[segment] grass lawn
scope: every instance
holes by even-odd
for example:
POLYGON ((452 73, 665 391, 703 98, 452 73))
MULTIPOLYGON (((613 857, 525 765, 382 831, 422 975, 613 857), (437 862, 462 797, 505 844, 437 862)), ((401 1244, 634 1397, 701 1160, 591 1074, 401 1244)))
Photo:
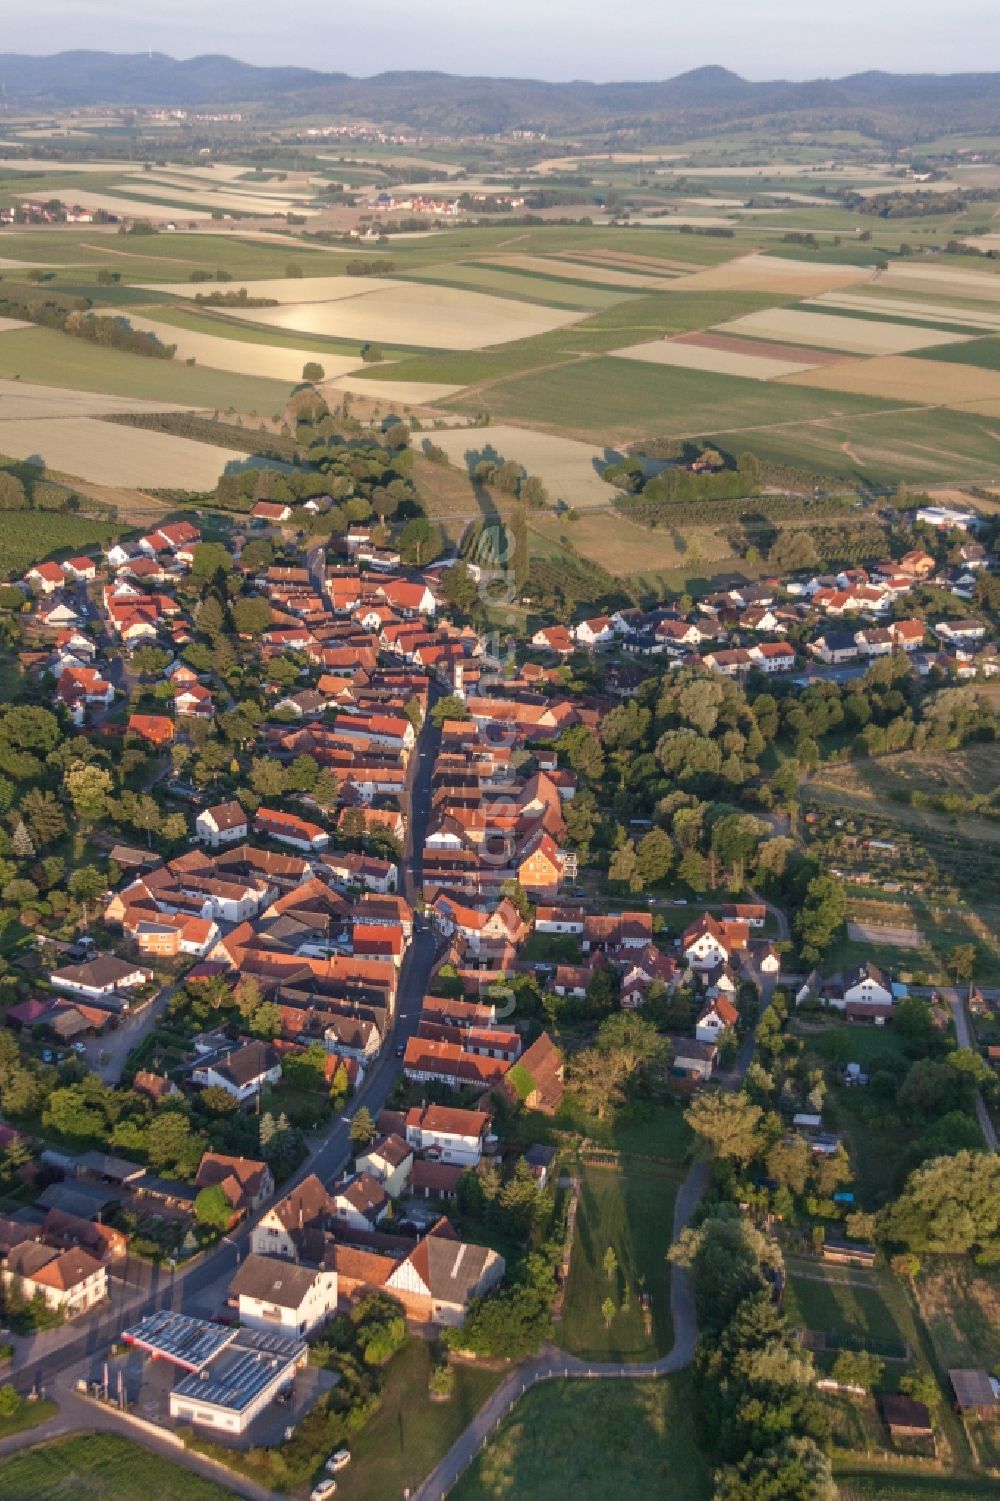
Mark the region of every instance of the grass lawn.
POLYGON ((574 1099, 568 1096, 557 1116, 550 1121, 545 1117, 526 1117, 529 1122, 546 1135, 532 1135, 531 1139, 547 1140, 548 1125, 558 1130, 575 1132, 601 1146, 609 1147, 633 1157, 650 1158, 680 1165, 686 1161, 693 1141, 693 1134, 684 1119, 684 1105, 671 1099, 656 1103, 642 1103, 618 1112, 614 1119, 601 1121, 583 1111, 574 1099))
POLYGON ((34 327, 8 332, 0 343, 0 379, 20 378, 24 382, 218 409, 233 408, 241 412, 269 416, 283 409, 292 388, 277 381, 186 365, 183 361, 156 359, 106 348, 52 329, 34 327))
POLYGON ((695 1440, 691 1394, 687 1377, 678 1376, 667 1379, 642 1381, 546 1382, 529 1391, 451 1493, 451 1501, 567 1501, 605 1501, 610 1496, 655 1497, 662 1501, 706 1501, 711 1494, 710 1469, 695 1440))
POLYGON ((500 1381, 503 1373, 463 1365, 457 1368, 454 1395, 448 1403, 432 1403, 426 1395, 431 1353, 422 1341, 413 1338, 390 1365, 380 1408, 366 1426, 351 1440, 352 1464, 338 1479, 338 1501, 383 1501, 402 1496, 405 1488, 415 1488, 438 1463, 500 1381))
MULTIPOLYGON (((41 1399, 33 1402, 24 1401, 16 1414, 7 1418, 0 1418, 0 1441, 13 1435, 38 1426, 57 1414, 59 1405, 50 1399, 41 1399)), ((2 1494, 2 1483, 0 1483, 0 1494, 2 1494)))
POLYGON ((0 575, 20 575, 33 563, 49 557, 53 552, 91 548, 96 544, 103 544, 123 529, 114 523, 94 521, 74 514, 43 511, 8 512, 0 536, 0 575))
POLYGON ((847 1463, 835 1465, 835 1475, 839 1488, 841 1501, 981 1501, 985 1498, 1000 1498, 1000 1481, 976 1477, 939 1475, 901 1466, 867 1471, 847 1463))
POLYGON ((990 1372, 1000 1367, 1000 1275, 995 1268, 979 1268, 964 1262, 942 1261, 929 1263, 916 1283, 916 1299, 941 1365, 946 1368, 984 1366, 990 1372))
POLYGON ((643 1361, 666 1353, 672 1341, 670 1305, 670 1274, 666 1256, 672 1237, 673 1211, 677 1180, 673 1174, 633 1164, 623 1173, 600 1168, 581 1169, 582 1186, 570 1272, 562 1319, 556 1329, 556 1341, 567 1350, 586 1359, 643 1361), (618 1266, 610 1279, 602 1263, 609 1246, 614 1250, 618 1266), (606 1326, 601 1306, 610 1296, 616 1308, 610 1327, 606 1326), (644 1292, 651 1300, 648 1331, 640 1300, 644 1292))
POLYGON ((823 1265, 818 1262, 797 1268, 789 1267, 789 1279, 785 1306, 790 1322, 799 1327, 849 1338, 878 1353, 902 1355, 905 1342, 893 1313, 884 1301, 877 1277, 866 1286, 861 1284, 867 1280, 863 1271, 852 1269, 850 1280, 825 1275, 823 1265))
POLYGON ((166 1496, 172 1501, 222 1501, 231 1494, 229 1489, 209 1481, 113 1434, 75 1436, 47 1444, 4 1460, 0 1468, 0 1501, 63 1501, 70 1496, 75 1501, 137 1501, 138 1497, 166 1496))

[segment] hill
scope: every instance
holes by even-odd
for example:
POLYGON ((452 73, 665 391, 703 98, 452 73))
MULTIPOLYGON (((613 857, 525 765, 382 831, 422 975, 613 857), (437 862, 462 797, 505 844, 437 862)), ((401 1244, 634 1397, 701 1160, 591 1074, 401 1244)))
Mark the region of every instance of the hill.
POLYGON ((896 75, 871 71, 836 80, 750 82, 719 66, 706 66, 664 81, 599 83, 456 76, 431 72, 389 72, 365 79, 295 67, 258 67, 220 54, 178 60, 161 53, 130 55, 76 50, 42 57, 0 53, 0 79, 8 106, 57 108, 93 105, 177 106, 238 105, 284 116, 320 111, 442 133, 497 132, 512 128, 579 129, 610 134, 622 129, 668 139, 697 131, 765 125, 787 128, 858 128, 883 139, 917 141, 950 130, 967 132, 1000 130, 1000 73, 941 75, 896 75))

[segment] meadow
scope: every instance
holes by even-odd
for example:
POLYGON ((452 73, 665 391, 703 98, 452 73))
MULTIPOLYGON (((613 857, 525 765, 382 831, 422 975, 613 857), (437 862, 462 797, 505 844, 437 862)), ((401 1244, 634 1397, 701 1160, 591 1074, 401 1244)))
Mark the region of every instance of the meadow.
POLYGON ((673 1173, 629 1160, 622 1172, 601 1168, 583 1168, 569 1281, 555 1339, 560 1347, 586 1359, 633 1361, 652 1359, 667 1352, 673 1336, 670 1309, 670 1270, 665 1258, 672 1237, 673 1203, 678 1181, 673 1173), (609 1247, 615 1252, 616 1266, 610 1278, 603 1262, 609 1247), (616 1308, 608 1325, 601 1307, 609 1297, 616 1308), (642 1306, 642 1297, 649 1297, 648 1326, 642 1306))
POLYGON ((676 1376, 662 1380, 545 1382, 527 1393, 451 1492, 452 1501, 508 1501, 512 1497, 530 1497, 532 1501, 604 1501, 612 1495, 655 1496, 665 1501, 708 1501, 712 1491, 710 1469, 696 1442, 691 1388, 687 1377, 676 1376))

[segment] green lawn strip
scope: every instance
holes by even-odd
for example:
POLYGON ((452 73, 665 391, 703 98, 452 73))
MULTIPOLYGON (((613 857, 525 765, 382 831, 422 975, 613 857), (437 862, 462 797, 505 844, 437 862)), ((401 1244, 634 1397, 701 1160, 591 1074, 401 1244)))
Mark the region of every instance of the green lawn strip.
POLYGON ((0 341, 0 378, 91 392, 134 397, 211 409, 235 409, 243 413, 269 416, 285 407, 291 387, 283 382, 189 366, 180 361, 149 358, 102 347, 54 330, 37 327, 7 332, 0 341))
MULTIPOLYGON (((32 1402, 23 1401, 18 1411, 10 1417, 0 1417, 0 1442, 13 1435, 37 1427, 56 1415, 59 1409, 57 1403, 48 1399, 40 1399, 32 1402)), ((0 1496, 3 1495, 2 1477, 0 1479, 0 1496)))
MULTIPOLYGON (((962 322, 957 312, 952 322, 945 323, 939 319, 928 319, 916 313, 910 316, 902 306, 899 313, 890 313, 878 308, 867 309, 847 308, 830 304, 817 299, 808 299, 796 305, 795 310, 812 314, 819 313, 840 318, 853 319, 910 327, 925 328, 931 331, 944 333, 953 332, 957 338, 966 337, 972 332, 976 332, 976 326, 962 322)), ((942 345, 935 348, 957 348, 951 345, 942 345)), ((821 341, 816 341, 815 347, 823 348, 821 341)), ((916 354, 921 351, 905 351, 916 354)))
POLYGON ((602 288, 566 279, 560 282, 527 271, 474 264, 459 264, 415 269, 409 274, 422 283, 466 288, 533 304, 572 310, 602 309, 630 299, 630 290, 602 288))
POLYGON ((561 1347, 587 1360, 645 1361, 666 1353, 673 1341, 670 1308, 670 1275, 666 1254, 672 1239, 674 1201, 679 1175, 653 1170, 630 1159, 624 1171, 585 1167, 580 1170, 581 1190, 569 1279, 562 1315, 554 1336, 561 1347), (615 1252, 616 1266, 609 1278, 603 1262, 609 1247, 615 1252), (647 1333, 641 1301, 644 1294, 650 1298, 651 1326, 647 1333), (610 1324, 605 1321, 603 1305, 609 1298, 615 1307, 610 1324))
POLYGON ((504 1371, 483 1369, 464 1364, 457 1366, 454 1394, 447 1403, 431 1403, 426 1388, 431 1365, 429 1349, 421 1340, 414 1339, 396 1356, 389 1368, 379 1410, 351 1441, 352 1463, 338 1478, 338 1501, 383 1501, 402 1496, 405 1488, 415 1489, 443 1457, 503 1377, 504 1371))
POLYGON ((687 1376, 659 1380, 545 1382, 529 1391, 451 1492, 451 1501, 507 1501, 514 1497, 530 1501, 606 1501, 610 1497, 657 1497, 664 1501, 706 1501, 711 1494, 711 1470, 697 1443, 694 1430, 693 1396, 687 1376))
POLYGON ((135 1501, 139 1497, 167 1496, 172 1501, 226 1501, 231 1491, 115 1435, 94 1433, 58 1440, 7 1458, 0 1462, 0 1501, 76 1501, 135 1501))

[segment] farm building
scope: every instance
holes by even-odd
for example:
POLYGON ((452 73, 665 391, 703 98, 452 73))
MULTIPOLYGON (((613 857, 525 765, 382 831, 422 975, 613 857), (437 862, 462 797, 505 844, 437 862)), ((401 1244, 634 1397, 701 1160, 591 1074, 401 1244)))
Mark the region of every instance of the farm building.
POLYGON ((965 1368, 957 1368, 947 1371, 955 1396, 955 1405, 960 1413, 985 1418, 995 1417, 998 1404, 998 1393, 991 1378, 985 1369, 965 1368))

